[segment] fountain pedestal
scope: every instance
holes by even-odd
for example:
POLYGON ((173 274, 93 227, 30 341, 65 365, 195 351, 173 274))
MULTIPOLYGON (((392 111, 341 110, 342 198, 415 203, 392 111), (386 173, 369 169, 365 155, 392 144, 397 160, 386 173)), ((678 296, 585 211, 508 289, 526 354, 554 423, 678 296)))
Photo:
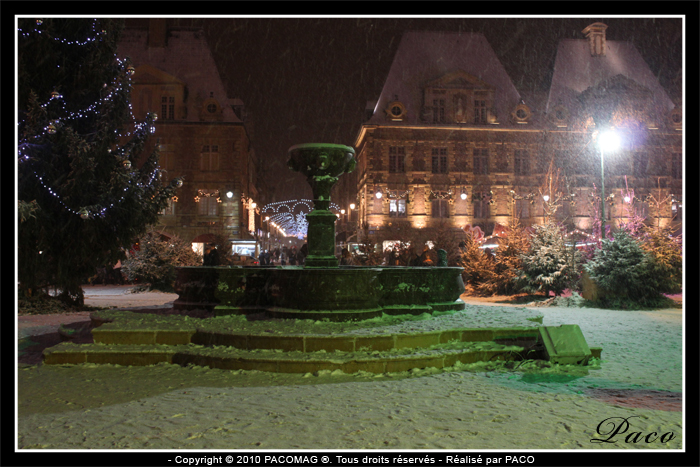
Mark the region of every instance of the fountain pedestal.
POLYGON ((308 223, 307 240, 309 253, 306 258, 304 267, 338 267, 338 260, 335 255, 335 223, 337 219, 336 215, 329 211, 323 211, 313 210, 306 217, 308 223))

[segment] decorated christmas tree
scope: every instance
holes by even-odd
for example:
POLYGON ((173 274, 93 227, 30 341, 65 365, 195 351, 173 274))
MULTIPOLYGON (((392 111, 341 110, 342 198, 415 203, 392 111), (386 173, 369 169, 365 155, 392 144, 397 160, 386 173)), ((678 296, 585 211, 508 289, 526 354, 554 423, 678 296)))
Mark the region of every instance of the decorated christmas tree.
POLYGON ((168 187, 160 183, 157 147, 146 147, 146 140, 155 130, 156 114, 151 114, 143 121, 136 121, 131 112, 130 97, 130 78, 135 71, 128 59, 116 57, 116 47, 124 20, 55 18, 39 19, 20 18, 18 22, 18 153, 17 176, 19 228, 18 237, 18 274, 21 294, 30 295, 40 287, 55 286, 65 301, 82 305, 84 295, 80 285, 101 266, 111 266, 122 258, 135 240, 157 221, 158 215, 181 184, 182 180, 174 180, 168 187))

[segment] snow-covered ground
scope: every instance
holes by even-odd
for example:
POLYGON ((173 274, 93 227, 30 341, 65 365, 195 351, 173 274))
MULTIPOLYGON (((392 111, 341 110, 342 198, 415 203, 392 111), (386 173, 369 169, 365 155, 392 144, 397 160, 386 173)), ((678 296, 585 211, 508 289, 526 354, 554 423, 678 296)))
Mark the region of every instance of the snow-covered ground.
MULTIPOLYGON (((681 449, 683 417, 676 401, 682 389, 682 310, 618 311, 587 308, 539 307, 527 311, 543 315, 543 325, 578 324, 589 345, 603 347, 601 364, 592 367, 540 368, 528 363, 514 371, 481 363, 447 371, 426 369, 385 375, 320 372, 314 375, 279 374, 161 365, 149 367, 78 365, 30 367, 19 370, 18 447, 28 449, 212 449, 220 450, 299 449, 477 449, 681 449), (629 431, 675 433, 667 443, 625 443, 625 435, 617 435, 615 444, 590 442, 609 437, 610 420, 629 419, 629 431)), ((499 316, 518 313, 507 305, 467 298, 469 314, 484 316, 484 322, 500 321, 499 316)))

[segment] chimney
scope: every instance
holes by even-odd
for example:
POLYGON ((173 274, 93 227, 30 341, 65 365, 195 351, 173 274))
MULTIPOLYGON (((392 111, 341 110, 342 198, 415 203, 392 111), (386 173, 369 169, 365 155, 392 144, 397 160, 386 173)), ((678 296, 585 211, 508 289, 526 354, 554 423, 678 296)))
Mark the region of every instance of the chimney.
POLYGON ((607 29, 607 25, 599 22, 596 22, 585 28, 582 32, 588 40, 590 49, 591 56, 605 56, 606 44, 605 30, 607 29))
POLYGON ((164 18, 153 18, 149 20, 148 47, 166 47, 166 34, 167 36, 166 19, 164 18))

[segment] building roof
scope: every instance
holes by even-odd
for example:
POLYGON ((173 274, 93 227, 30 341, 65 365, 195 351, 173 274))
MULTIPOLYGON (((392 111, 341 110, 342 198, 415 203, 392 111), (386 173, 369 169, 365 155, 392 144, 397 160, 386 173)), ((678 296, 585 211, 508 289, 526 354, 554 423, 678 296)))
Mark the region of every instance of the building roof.
POLYGON ((653 101, 658 111, 665 114, 674 108, 674 104, 633 44, 627 41, 616 41, 606 40, 605 56, 591 56, 588 40, 565 39, 559 42, 554 67, 552 80, 546 110, 548 112, 560 104, 568 108, 573 113, 578 113, 581 109, 581 104, 577 97, 586 90, 621 75, 646 88, 653 93, 653 101))
POLYGON ((187 105, 187 121, 199 121, 199 113, 202 103, 211 96, 219 102, 223 113, 223 122, 241 122, 232 109, 232 105, 241 105, 240 100, 228 97, 215 62, 205 38, 201 31, 188 29, 169 29, 166 47, 148 47, 148 29, 126 29, 123 32, 116 52, 120 58, 130 57, 133 66, 137 68, 142 65, 150 65, 171 75, 187 85, 188 92, 187 105))
POLYGON ((496 88, 494 105, 500 122, 504 123, 508 121, 507 117, 519 103, 520 96, 503 66, 483 34, 477 33, 430 31, 410 31, 403 35, 372 117, 365 123, 391 125, 422 124, 420 114, 423 101, 422 86, 447 74, 461 70, 496 88), (386 119, 383 111, 397 97, 406 109, 406 116, 402 122, 392 122, 386 119))

